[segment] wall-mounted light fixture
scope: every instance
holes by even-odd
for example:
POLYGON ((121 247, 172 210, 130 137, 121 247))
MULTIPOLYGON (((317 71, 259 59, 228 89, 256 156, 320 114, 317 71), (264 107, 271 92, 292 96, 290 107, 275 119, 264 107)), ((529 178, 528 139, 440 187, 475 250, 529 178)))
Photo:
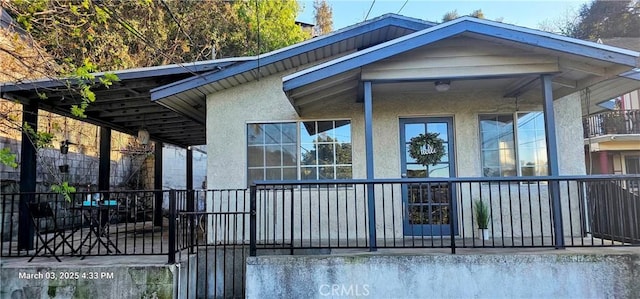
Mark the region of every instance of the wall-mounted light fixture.
POLYGON ((450 81, 448 80, 437 80, 439 81, 435 81, 435 89, 439 92, 445 92, 449 90, 450 88, 450 81))

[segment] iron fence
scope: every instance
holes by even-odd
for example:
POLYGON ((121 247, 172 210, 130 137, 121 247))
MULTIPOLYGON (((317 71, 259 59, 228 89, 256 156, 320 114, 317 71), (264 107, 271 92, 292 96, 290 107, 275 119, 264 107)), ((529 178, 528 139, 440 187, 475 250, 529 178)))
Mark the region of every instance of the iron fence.
POLYGON ((640 245, 640 203, 638 196, 639 176, 575 176, 576 177, 464 178, 368 180, 322 181, 309 182, 291 181, 274 183, 265 181, 257 182, 251 189, 252 220, 250 234, 252 256, 260 249, 279 249, 292 255, 297 250, 329 249, 428 248, 449 248, 455 253, 456 248, 507 248, 613 246, 640 245), (488 217, 484 230, 479 229, 478 206, 485 206, 488 217))
POLYGON ((188 214, 208 211, 205 203, 207 198, 216 202, 209 210, 218 212, 233 209, 238 211, 248 209, 248 197, 245 190, 139 190, 138 191, 84 192, 70 193, 68 200, 61 194, 52 192, 30 193, 10 193, 0 195, 0 252, 2 257, 32 256, 35 249, 48 242, 55 248, 62 241, 59 232, 68 235, 68 243, 58 247, 55 255, 64 256, 135 255, 168 255, 171 248, 175 251, 183 249, 191 244, 188 238, 193 239, 198 231, 189 228, 199 228, 201 235, 204 230, 204 222, 200 213, 195 217, 184 217, 188 214), (34 215, 33 209, 41 207, 51 209, 48 215, 34 215), (102 244, 108 240, 113 243, 113 247, 102 244), (169 237, 174 238, 174 242, 168 242, 169 237), (172 216, 170 207, 175 207, 172 216))

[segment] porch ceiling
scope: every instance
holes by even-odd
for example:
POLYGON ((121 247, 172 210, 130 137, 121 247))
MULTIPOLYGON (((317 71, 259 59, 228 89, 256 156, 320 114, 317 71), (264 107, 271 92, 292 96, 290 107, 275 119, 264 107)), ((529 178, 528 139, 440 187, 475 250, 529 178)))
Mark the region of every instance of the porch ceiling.
POLYGON ((450 93, 469 93, 484 90, 499 92, 506 98, 539 99, 541 89, 540 74, 553 74, 553 94, 556 99, 588 87, 592 89, 593 96, 602 97, 615 96, 638 88, 640 82, 619 75, 636 66, 639 53, 631 51, 573 39, 524 28, 468 18, 463 18, 455 22, 445 23, 317 66, 288 76, 283 79, 284 90, 298 113, 322 108, 326 103, 341 100, 362 101, 362 81, 373 81, 373 92, 379 92, 435 94, 434 82, 440 80, 451 80, 450 93))
MULTIPOLYGON (((150 90, 154 88, 205 72, 215 72, 222 68, 238 63, 240 59, 222 59, 179 65, 172 65, 116 71, 119 81, 108 88, 100 87, 93 89, 96 95, 96 101, 89 106, 86 111, 87 118, 79 119, 86 122, 134 135, 143 127, 150 133, 152 140, 168 143, 184 147, 192 145, 206 144, 205 120, 195 115, 187 115, 151 101, 150 90)), ((16 84, 8 84, 0 85, 0 97, 16 101, 23 104, 36 103, 40 109, 71 117, 70 112, 71 106, 80 102, 80 96, 67 88, 65 80, 38 80, 16 84), (46 94, 46 99, 41 99, 40 93, 46 94)), ((97 73, 96 78, 100 77, 104 73, 97 73)), ((204 107, 189 107, 204 110, 204 107)))

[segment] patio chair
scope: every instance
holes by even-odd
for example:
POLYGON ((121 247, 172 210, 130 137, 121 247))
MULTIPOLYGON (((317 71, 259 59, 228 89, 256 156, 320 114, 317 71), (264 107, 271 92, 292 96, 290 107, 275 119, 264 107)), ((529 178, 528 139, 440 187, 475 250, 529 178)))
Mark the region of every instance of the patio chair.
POLYGON ((76 225, 72 226, 60 226, 58 223, 52 208, 48 202, 41 202, 39 203, 29 203, 29 210, 31 218, 33 222, 35 233, 40 241, 39 247, 37 249, 29 260, 30 263, 40 252, 45 251, 45 256, 50 257, 54 257, 58 262, 62 262, 55 252, 61 247, 66 244, 72 251, 76 251, 70 242, 67 240, 72 237, 74 233, 80 229, 80 226, 76 225), (54 242, 59 238, 59 243, 54 242), (47 251, 51 256, 46 255, 47 251), (51 236, 46 236, 49 234, 54 234, 51 236))

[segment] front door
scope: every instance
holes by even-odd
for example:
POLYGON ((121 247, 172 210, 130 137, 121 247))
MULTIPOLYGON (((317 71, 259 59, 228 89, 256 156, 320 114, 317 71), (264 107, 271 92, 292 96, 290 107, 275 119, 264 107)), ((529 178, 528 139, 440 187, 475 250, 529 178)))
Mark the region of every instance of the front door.
MULTIPOLYGON (((402 177, 411 178, 443 178, 455 176, 453 123, 452 117, 425 117, 423 118, 405 118, 400 120, 401 156, 401 165, 402 177), (424 133, 439 133, 438 137, 443 140, 445 155, 434 165, 423 166, 409 155, 409 149, 412 138, 424 133)), ((456 200, 453 201, 453 213, 449 213, 449 204, 452 199, 452 194, 457 194, 445 183, 428 183, 421 183, 403 184, 404 224, 404 235, 420 235, 434 236, 443 235, 449 235, 451 231, 451 220, 454 224, 454 233, 457 233, 456 208, 456 200), (452 220, 450 215, 454 215, 452 220)))

